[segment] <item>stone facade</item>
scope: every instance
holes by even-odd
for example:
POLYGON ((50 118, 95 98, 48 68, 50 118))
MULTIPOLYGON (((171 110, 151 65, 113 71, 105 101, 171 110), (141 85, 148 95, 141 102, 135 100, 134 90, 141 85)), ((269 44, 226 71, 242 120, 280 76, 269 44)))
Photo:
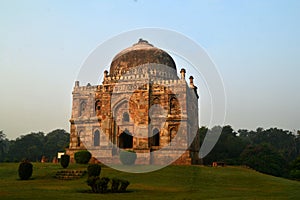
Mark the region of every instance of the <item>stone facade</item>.
POLYGON ((185 69, 180 70, 180 79, 177 75, 175 63, 171 56, 164 51, 155 47, 144 40, 140 40, 139 42, 117 54, 111 63, 110 72, 104 70, 104 78, 102 84, 93 86, 81 86, 77 80, 73 91, 72 115, 70 120, 71 126, 70 144, 67 153, 73 158, 76 151, 84 149, 88 149, 97 160, 106 163, 119 163, 119 151, 123 149, 137 151, 137 159, 136 164, 161 164, 167 160, 176 160, 173 164, 198 164, 199 141, 198 128, 198 99, 197 88, 193 83, 192 75, 188 85, 185 79, 185 69))

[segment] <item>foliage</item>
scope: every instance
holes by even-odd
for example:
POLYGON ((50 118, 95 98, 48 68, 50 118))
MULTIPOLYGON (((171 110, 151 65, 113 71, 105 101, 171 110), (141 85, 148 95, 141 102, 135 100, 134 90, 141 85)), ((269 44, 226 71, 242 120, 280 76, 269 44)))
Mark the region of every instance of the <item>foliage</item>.
POLYGON ((111 191, 114 193, 118 192, 120 184, 120 180, 116 178, 113 178, 112 180, 111 191))
POLYGON ((18 138, 12 143, 10 147, 9 152, 10 155, 13 160, 18 160, 18 161, 23 159, 26 158, 31 161, 40 161, 44 153, 44 144, 45 140, 44 133, 40 132, 36 133, 32 133, 18 138))
POLYGON ((98 176, 89 176, 87 180, 88 187, 89 186, 90 186, 92 190, 92 192, 96 193, 97 192, 97 188, 96 181, 101 178, 98 176))
MULTIPOLYGON (((91 176, 87 178, 87 183, 91 188, 93 193, 104 193, 108 192, 108 184, 110 181, 111 180, 107 177, 103 177, 101 178, 98 176, 91 176)), ((121 179, 115 178, 114 177, 111 181, 111 192, 116 193, 125 192, 129 184, 130 184, 129 181, 121 179)))
POLYGON ((129 184, 130 184, 129 181, 122 179, 117 178, 113 178, 112 181, 111 187, 111 191, 114 193, 121 192, 125 192, 129 184))
POLYGON ((284 166, 285 162, 283 158, 279 153, 275 151, 275 149, 271 146, 267 144, 260 144, 254 146, 250 145, 245 149, 241 155, 241 158, 244 164, 260 172, 268 174, 277 176, 281 176, 284 175, 284 166))
POLYGON ((227 163, 225 164, 229 164, 236 165, 240 164, 240 159, 239 157, 241 153, 246 146, 248 142, 243 141, 232 128, 231 126, 227 126, 221 127, 217 126, 212 128, 212 129, 207 131, 207 134, 208 138, 214 138, 216 134, 221 132, 221 134, 216 144, 212 150, 203 160, 204 164, 209 165, 213 162, 218 161, 222 161, 227 163))
POLYGON ((290 171, 290 177, 293 179, 300 180, 300 170, 294 170, 294 169, 290 171))
POLYGON ((14 140, 9 141, 5 138, 2 142, 0 133, 0 161, 5 159, 5 161, 18 162, 23 159, 26 158, 32 161, 40 161, 43 156, 44 156, 50 160, 55 156, 56 156, 57 152, 65 150, 69 143, 69 135, 66 131, 61 129, 58 129, 51 132, 46 135, 42 132, 32 133, 25 135, 19 137, 14 140), (1 155, 1 148, 5 150, 3 155, 1 155), (2 144, 6 143, 4 149, 2 144))
POLYGON ((119 189, 119 192, 125 192, 129 184, 130 184, 129 181, 121 179, 120 178, 121 185, 119 189))
POLYGON ((7 152, 8 152, 9 143, 8 138, 7 140, 5 133, 4 135, 3 131, 0 131, 0 162, 1 162, 5 161, 7 152))
POLYGON ((135 162, 137 157, 136 152, 132 151, 121 151, 120 154, 120 161, 125 165, 133 165, 135 162))
POLYGON ((300 180, 300 156, 292 162, 291 167, 289 174, 292 179, 295 179, 300 180))
POLYGON ((28 180, 32 175, 33 169, 33 165, 27 160, 25 160, 21 162, 18 169, 18 173, 21 180, 28 180))
POLYGON ((101 172, 101 166, 98 164, 90 164, 87 169, 88 173, 89 178, 90 177, 94 176, 95 177, 99 176, 101 172))
POLYGON ((272 128, 265 130, 262 128, 258 128, 254 131, 250 131, 245 129, 241 129, 236 132, 229 126, 219 127, 221 126, 216 126, 211 129, 202 126, 199 130, 200 137, 202 142, 205 136, 205 141, 213 143, 217 132, 222 132, 216 144, 207 156, 203 158, 203 164, 210 165, 215 161, 222 161, 229 165, 237 165, 246 164, 261 172, 278 176, 289 177, 289 169, 287 163, 289 163, 296 158, 296 156, 300 154, 300 134, 296 135, 293 134, 289 131, 276 128, 272 128), (259 149, 264 152, 256 153, 259 149), (265 156, 268 160, 264 161, 265 156), (250 156, 248 159, 246 155, 250 156))
POLYGON ((108 177, 103 177, 101 178, 96 181, 97 191, 101 193, 106 193, 108 190, 108 184, 110 180, 108 177))
POLYGON ((46 135, 44 141, 45 141, 44 146, 44 154, 47 158, 51 159, 56 156, 57 156, 57 152, 59 152, 63 151, 68 147, 70 140, 70 138, 69 133, 62 129, 57 129, 52 131, 46 135))
POLYGON ((92 156, 90 152, 86 150, 81 150, 83 151, 79 151, 74 154, 74 158, 76 162, 76 163, 81 164, 87 164, 91 158, 91 156, 92 156))
POLYGON ((66 154, 64 155, 62 155, 60 161, 60 163, 63 168, 67 168, 69 164, 70 160, 70 156, 66 154))

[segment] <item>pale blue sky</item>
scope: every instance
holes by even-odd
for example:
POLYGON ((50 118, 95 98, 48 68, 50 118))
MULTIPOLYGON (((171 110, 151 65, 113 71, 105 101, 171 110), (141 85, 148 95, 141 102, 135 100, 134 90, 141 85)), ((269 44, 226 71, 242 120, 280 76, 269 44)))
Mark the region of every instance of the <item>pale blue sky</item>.
POLYGON ((69 131, 69 120, 71 112, 71 91, 81 65, 91 52, 100 44, 113 36, 123 32, 139 28, 150 27, 159 27, 177 31, 189 37, 204 47, 217 66, 223 78, 227 96, 227 113, 225 124, 230 124, 236 129, 243 128, 254 129, 260 126, 266 128, 275 126, 289 130, 300 129, 300 37, 300 1, 264 1, 256 0, 242 1, 238 0, 234 1, 209 0, 205 1, 152 1, 148 0, 96 1, 8 1, 0 1, 0 89, 1 93, 0 116, 0 129, 10 138, 14 138, 20 135, 39 130, 47 132, 56 128, 63 128, 69 131))

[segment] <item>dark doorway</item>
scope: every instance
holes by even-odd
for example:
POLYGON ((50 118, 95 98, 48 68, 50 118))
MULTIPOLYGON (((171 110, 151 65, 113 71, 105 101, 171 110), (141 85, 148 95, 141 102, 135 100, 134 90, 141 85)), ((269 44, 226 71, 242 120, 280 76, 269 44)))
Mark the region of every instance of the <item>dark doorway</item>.
POLYGON ((150 139, 150 146, 159 146, 159 139, 160 141, 159 130, 156 128, 155 128, 152 133, 152 136, 148 139, 150 139))
POLYGON ((129 131, 126 130, 122 132, 119 137, 119 148, 124 148, 122 149, 131 148, 133 147, 133 137, 129 131))

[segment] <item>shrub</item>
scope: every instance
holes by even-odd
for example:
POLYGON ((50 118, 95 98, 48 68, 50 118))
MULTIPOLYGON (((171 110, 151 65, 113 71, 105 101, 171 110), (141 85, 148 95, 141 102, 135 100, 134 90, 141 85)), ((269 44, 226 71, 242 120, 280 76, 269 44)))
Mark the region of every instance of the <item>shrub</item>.
POLYGON ((106 193, 108 190, 108 184, 110 180, 108 177, 102 177, 102 178, 97 180, 96 182, 97 192, 104 193, 106 193))
POLYGON ((61 158, 60 162, 62 167, 65 168, 67 168, 69 164, 70 158, 70 156, 68 155, 62 155, 61 158))
POLYGON ((106 193, 108 190, 108 184, 110 180, 110 179, 106 177, 102 177, 100 180, 99 176, 90 176, 89 178, 88 176, 87 183, 91 188, 94 193, 106 193))
POLYGON ((28 180, 32 175, 33 170, 33 166, 29 161, 25 160, 26 161, 22 161, 19 166, 18 171, 19 176, 21 180, 28 180))
MULTIPOLYGON (((108 192, 108 185, 110 181, 111 180, 107 177, 103 177, 101 178, 98 176, 89 176, 87 180, 87 184, 91 187, 93 193, 104 193, 108 192)), ((115 178, 114 177, 111 181, 111 192, 116 193, 121 192, 125 192, 129 184, 130 184, 129 181, 121 179, 115 178)))
POLYGON ((112 180, 111 191, 114 193, 118 192, 120 183, 120 180, 116 178, 113 178, 112 180))
POLYGON ((121 151, 120 154, 120 161, 125 165, 133 165, 135 162, 137 157, 136 152, 132 151, 121 151))
POLYGON ((92 176, 99 176, 101 172, 101 166, 97 164, 92 164, 88 166, 87 171, 88 171, 88 175, 89 177, 92 176))
POLYGON ((90 176, 89 178, 88 176, 87 182, 88 186, 90 186, 93 192, 96 193, 97 192, 97 188, 96 181, 100 179, 99 177, 94 176, 90 176))
POLYGON ((129 184, 130 184, 129 181, 121 179, 121 181, 120 179, 121 185, 119 189, 119 192, 125 192, 129 184))
POLYGON ((76 163, 83 164, 87 164, 91 158, 91 153, 89 151, 85 150, 81 151, 79 151, 74 154, 74 156, 76 163))
POLYGON ((112 181, 111 190, 113 193, 120 192, 125 192, 129 184, 130 184, 129 181, 123 179, 113 178, 112 181))

